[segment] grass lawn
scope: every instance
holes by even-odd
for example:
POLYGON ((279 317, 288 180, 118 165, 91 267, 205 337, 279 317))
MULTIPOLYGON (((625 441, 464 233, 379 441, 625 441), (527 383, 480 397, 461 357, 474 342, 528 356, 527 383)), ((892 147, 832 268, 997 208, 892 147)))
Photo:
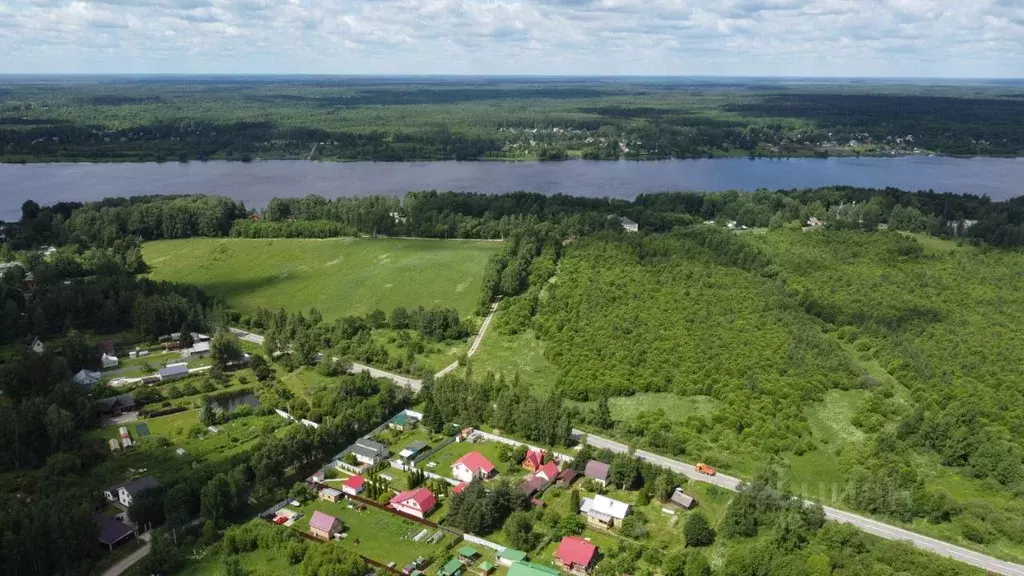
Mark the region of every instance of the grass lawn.
MULTIPOLYGON (((262 550, 258 549, 252 552, 248 552, 235 555, 247 574, 296 574, 296 567, 289 564, 284 555, 279 550, 262 550)), ((224 556, 220 554, 208 554, 199 561, 189 561, 181 571, 177 572, 177 576, 204 576, 215 575, 224 573, 224 556)))
POLYGON ((500 334, 492 325, 481 345, 470 361, 474 374, 482 375, 488 372, 504 376, 506 380, 511 380, 517 373, 523 385, 528 387, 538 396, 547 396, 554 388, 557 378, 557 368, 544 357, 544 343, 536 337, 532 330, 513 336, 500 334))
POLYGON ((307 312, 312 307, 318 308, 328 320, 350 314, 364 314, 378 308, 388 313, 397 306, 415 307, 449 306, 468 316, 477 306, 484 267, 487 259, 501 249, 501 244, 494 242, 390 239, 228 239, 197 238, 146 243, 143 247, 145 260, 152 266, 151 278, 197 285, 226 300, 228 304, 244 312, 251 312, 257 306, 307 312))
POLYGON ((504 478, 518 480, 525 476, 527 472, 521 469, 518 464, 510 465, 500 460, 499 455, 503 444, 496 442, 479 442, 475 443, 463 442, 455 442, 436 453, 427 461, 421 462, 420 466, 424 469, 451 478, 451 465, 464 455, 474 451, 480 452, 494 465, 498 472, 497 479, 504 478), (431 468, 426 465, 430 462, 436 462, 436 467, 431 468))
POLYGON ((309 521, 314 511, 318 510, 342 520, 348 537, 339 544, 361 555, 385 564, 394 561, 399 569, 418 557, 435 557, 435 562, 444 560, 441 556, 445 545, 454 537, 446 534, 444 539, 436 544, 429 544, 423 539, 418 543, 412 539, 423 530, 428 530, 428 537, 438 531, 386 511, 368 506, 361 511, 349 507, 349 500, 336 503, 317 500, 307 503, 299 509, 305 515, 291 527, 303 532, 308 532, 309 521))
POLYGON ((336 379, 321 375, 315 367, 300 367, 294 371, 283 375, 278 374, 280 382, 289 390, 297 396, 310 399, 320 390, 338 386, 337 385, 336 379))
POLYGON ((400 333, 404 332, 412 338, 418 337, 422 339, 424 344, 424 352, 415 355, 415 365, 411 369, 407 367, 398 371, 404 373, 414 373, 417 367, 421 367, 432 373, 436 372, 458 360, 469 349, 469 340, 442 342, 435 342, 424 339, 412 330, 401 331, 386 329, 372 330, 372 337, 375 342, 385 347, 391 357, 405 360, 407 348, 400 345, 400 333))
MULTIPOLYGON (((95 469, 89 478, 99 483, 99 487, 122 481, 134 474, 142 474, 142 470, 164 481, 190 472, 193 460, 221 460, 249 448, 266 434, 281 434, 283 421, 277 416, 252 416, 237 419, 220 426, 218 434, 206 433, 197 437, 190 437, 190 431, 198 422, 198 409, 125 424, 136 444, 134 448, 111 455, 95 469), (148 426, 150 434, 140 439, 136 433, 135 425, 143 422, 148 426), (187 453, 180 457, 176 452, 176 448, 183 448, 187 453)), ((97 450, 108 453, 107 440, 118 436, 118 424, 86 433, 85 439, 94 443, 97 450)))

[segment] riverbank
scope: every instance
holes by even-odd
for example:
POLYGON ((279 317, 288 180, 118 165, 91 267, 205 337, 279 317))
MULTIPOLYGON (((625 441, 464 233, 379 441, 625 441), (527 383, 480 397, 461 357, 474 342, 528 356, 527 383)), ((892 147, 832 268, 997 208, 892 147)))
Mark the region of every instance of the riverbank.
POLYGON ((791 150, 784 152, 736 150, 724 151, 715 149, 710 155, 675 157, 633 156, 627 154, 614 158, 586 158, 580 150, 568 150, 565 158, 545 158, 535 155, 509 156, 484 156, 472 159, 458 160, 431 158, 421 158, 397 160, 330 157, 309 158, 304 155, 244 158, 236 156, 217 155, 203 159, 187 158, 162 158, 151 155, 136 157, 106 158, 85 156, 55 157, 47 156, 10 156, 0 155, 0 164, 24 165, 29 164, 110 164, 127 163, 182 164, 216 162, 229 162, 243 164, 273 161, 302 161, 324 163, 358 163, 365 162, 395 164, 406 163, 448 162, 555 163, 577 160, 600 162, 617 162, 621 161, 650 162, 677 160, 748 159, 813 159, 826 160, 832 158, 876 158, 935 157, 965 159, 981 158, 1008 159, 1024 158, 1024 151, 1017 155, 958 155, 929 151, 865 150, 837 148, 791 150))

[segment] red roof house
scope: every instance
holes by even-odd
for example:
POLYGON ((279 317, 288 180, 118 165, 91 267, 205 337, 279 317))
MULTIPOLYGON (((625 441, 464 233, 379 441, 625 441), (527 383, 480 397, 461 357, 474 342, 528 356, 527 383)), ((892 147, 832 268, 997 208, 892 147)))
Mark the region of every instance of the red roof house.
POLYGON ((523 468, 530 471, 537 471, 543 464, 543 452, 539 450, 529 450, 526 454, 526 456, 522 463, 523 468))
POLYGON ((589 541, 577 536, 567 536, 562 539, 554 555, 556 559, 563 569, 576 574, 585 574, 590 571, 597 557, 597 547, 589 541))
POLYGON ((365 479, 359 475, 354 475, 345 480, 342 484, 342 491, 347 494, 352 495, 357 495, 363 490, 365 483, 365 479))
POLYGON ((469 482, 476 478, 488 478, 493 474, 495 467, 487 458, 477 451, 473 451, 465 455, 453 464, 451 468, 452 477, 461 482, 469 482))
POLYGON ((470 482, 462 482, 451 488, 451 492, 454 494, 460 494, 469 486, 470 482))
POLYGON ((535 475, 543 478, 549 483, 553 482, 559 473, 558 465, 553 460, 544 465, 537 471, 535 475))
POLYGON ((426 488, 420 488, 399 493, 388 502, 390 507, 396 510, 422 519, 436 506, 437 502, 436 498, 430 490, 426 488))

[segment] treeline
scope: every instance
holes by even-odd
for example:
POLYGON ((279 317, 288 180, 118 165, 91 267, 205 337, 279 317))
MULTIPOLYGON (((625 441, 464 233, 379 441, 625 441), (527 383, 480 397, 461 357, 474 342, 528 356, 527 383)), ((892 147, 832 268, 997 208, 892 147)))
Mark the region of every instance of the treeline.
POLYGON ((178 331, 184 324, 197 331, 207 327, 209 311, 215 302, 199 288, 126 276, 102 276, 71 281, 36 282, 35 287, 26 293, 24 283, 18 274, 7 273, 0 277, 0 343, 8 343, 33 335, 43 338, 67 333, 71 329, 94 331, 101 334, 109 334, 131 328, 142 334, 154 337, 178 331))
POLYGON ((22 225, 13 227, 10 244, 14 248, 75 243, 84 249, 95 246, 111 248, 131 237, 145 240, 199 236, 272 237, 324 237, 361 234, 439 238, 510 238, 524 228, 555 230, 562 239, 620 227, 616 218, 624 215, 639 223, 642 231, 662 232, 704 220, 758 228, 802 227, 812 216, 831 228, 875 229, 880 226, 1007 247, 1024 245, 1024 200, 991 201, 988 197, 927 191, 909 192, 893 188, 877 189, 833 187, 779 191, 641 194, 633 201, 588 198, 520 192, 495 195, 433 191, 408 193, 402 201, 392 197, 375 196, 329 200, 319 196, 272 199, 259 220, 250 218, 241 204, 221 197, 143 197, 108 200, 83 206, 65 205, 43 208, 25 203, 22 225))
POLYGON ((425 400, 424 414, 424 425, 435 432, 440 432, 446 423, 458 423, 461 427, 488 425, 533 442, 556 446, 567 446, 571 444, 572 421, 577 412, 556 394, 544 399, 533 396, 527 387, 520 385, 518 377, 507 382, 501 375, 497 379, 491 372, 476 380, 471 372, 465 376, 448 375, 434 382, 426 382, 420 396, 425 400))
POLYGON ((524 328, 524 320, 533 315, 541 289, 550 277, 554 275, 562 246, 561 233, 549 223, 521 227, 509 237, 502 251, 489 259, 485 267, 481 291, 480 311, 484 313, 497 298, 506 297, 511 299, 502 305, 504 310, 498 325, 504 333, 516 333, 524 328))
POLYGON ((883 141, 888 137, 913 135, 913 146, 946 154, 961 155, 1017 155, 1024 147, 1024 133, 1016 120, 1024 113, 1024 98, 963 98, 937 95, 843 94, 816 94, 777 94, 750 103, 726 105, 727 109, 754 116, 799 118, 814 121, 819 133, 830 133, 827 139, 841 142, 864 139, 865 135, 875 141, 883 141))

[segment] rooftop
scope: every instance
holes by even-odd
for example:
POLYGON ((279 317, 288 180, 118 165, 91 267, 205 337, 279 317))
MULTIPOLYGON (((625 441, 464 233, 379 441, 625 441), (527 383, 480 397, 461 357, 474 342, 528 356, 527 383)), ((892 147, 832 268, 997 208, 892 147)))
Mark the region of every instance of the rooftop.
POLYGON ((320 511, 314 511, 310 519, 309 525, 311 529, 314 528, 321 530, 328 533, 334 526, 337 521, 335 517, 324 513, 320 511))
POLYGON ((464 455, 453 464, 453 468, 455 465, 462 464, 471 471, 475 473, 479 470, 482 470, 488 474, 494 470, 494 466, 484 455, 477 451, 473 451, 464 455))
POLYGON ((597 551, 597 547, 590 542, 580 537, 574 536, 567 536, 562 539, 554 555, 559 560, 565 564, 587 566, 592 562, 597 551))
POLYGON ((610 465, 606 463, 595 460, 591 460, 587 462, 584 473, 588 477, 604 481, 606 481, 609 474, 610 465))
POLYGON ((601 495, 597 495, 593 498, 584 498, 581 503, 580 511, 586 515, 594 515, 611 517, 620 520, 624 519, 629 509, 629 504, 601 495))

